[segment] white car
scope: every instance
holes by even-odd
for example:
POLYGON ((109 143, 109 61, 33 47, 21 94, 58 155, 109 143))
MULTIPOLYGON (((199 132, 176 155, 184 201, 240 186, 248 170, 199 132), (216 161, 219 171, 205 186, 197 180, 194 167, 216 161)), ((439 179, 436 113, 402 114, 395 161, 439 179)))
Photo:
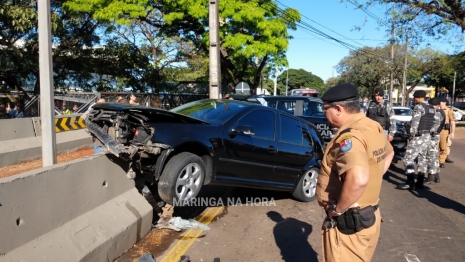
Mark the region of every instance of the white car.
POLYGON ((407 107, 393 107, 394 112, 395 114, 394 119, 395 117, 396 121, 406 122, 410 122, 412 118, 412 109, 411 109, 407 107))
POLYGON ((454 117, 456 120, 457 121, 465 121, 465 113, 464 111, 459 109, 455 107, 452 107, 454 115, 454 117))

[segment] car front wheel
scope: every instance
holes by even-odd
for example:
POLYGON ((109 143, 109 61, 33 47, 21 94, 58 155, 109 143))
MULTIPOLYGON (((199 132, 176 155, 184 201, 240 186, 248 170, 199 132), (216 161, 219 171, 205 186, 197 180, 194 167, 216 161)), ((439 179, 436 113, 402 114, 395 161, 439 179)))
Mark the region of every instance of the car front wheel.
POLYGON ((161 199, 167 203, 177 206, 182 206, 187 205, 191 200, 197 196, 200 191, 204 181, 205 173, 205 167, 203 162, 199 156, 188 152, 184 152, 174 156, 170 159, 165 167, 158 183, 158 191, 161 199))
POLYGON ((313 201, 316 197, 316 187, 318 179, 319 169, 315 168, 310 168, 312 169, 307 170, 301 178, 298 184, 293 193, 294 198, 295 198, 300 201, 304 202, 308 202, 313 201))

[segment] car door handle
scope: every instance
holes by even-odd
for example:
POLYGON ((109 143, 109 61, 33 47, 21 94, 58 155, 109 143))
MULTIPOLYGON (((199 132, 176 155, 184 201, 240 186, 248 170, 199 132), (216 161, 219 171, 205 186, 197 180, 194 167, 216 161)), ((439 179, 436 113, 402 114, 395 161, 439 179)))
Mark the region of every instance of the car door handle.
POLYGON ((269 146, 271 147, 267 147, 269 148, 267 149, 269 153, 273 153, 271 154, 277 153, 276 147, 275 149, 273 146, 269 146))

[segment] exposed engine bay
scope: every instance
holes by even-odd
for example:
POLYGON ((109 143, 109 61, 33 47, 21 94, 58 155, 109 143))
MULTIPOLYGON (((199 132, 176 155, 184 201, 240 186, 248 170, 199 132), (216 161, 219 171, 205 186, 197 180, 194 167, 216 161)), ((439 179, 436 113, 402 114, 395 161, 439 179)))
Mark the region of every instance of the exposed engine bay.
POLYGON ((137 171, 145 175, 150 175, 157 180, 161 172, 161 167, 157 168, 157 164, 163 163, 164 159, 172 150, 170 146, 158 143, 153 143, 152 139, 155 134, 155 128, 147 124, 148 117, 136 111, 119 111, 100 109, 91 109, 85 122, 88 130, 95 138, 95 143, 101 146, 116 156, 129 162, 128 178, 134 179, 137 171))

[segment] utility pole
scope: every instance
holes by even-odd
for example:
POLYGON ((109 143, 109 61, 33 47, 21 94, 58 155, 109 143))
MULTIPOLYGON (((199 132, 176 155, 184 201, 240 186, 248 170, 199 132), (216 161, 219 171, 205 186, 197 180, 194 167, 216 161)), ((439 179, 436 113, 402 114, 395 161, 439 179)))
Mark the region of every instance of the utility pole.
POLYGON ((286 83, 286 89, 285 94, 287 97, 288 93, 288 76, 289 66, 287 70, 286 83))
POLYGON ((402 106, 406 106, 405 102, 406 98, 408 102, 408 97, 406 94, 406 84, 407 66, 408 46, 408 32, 406 35, 405 52, 404 62, 403 73, 403 99, 402 106))
POLYGON ((40 110, 42 134, 42 151, 43 167, 50 166, 56 164, 56 144, 55 117, 54 106, 52 106, 54 99, 53 69, 52 65, 51 20, 50 0, 37 1, 38 7, 38 20, 39 42, 39 59, 40 91, 40 110))
POLYGON ((274 87, 274 96, 278 95, 277 94, 277 84, 278 70, 278 66, 275 66, 275 72, 274 87))
MULTIPOLYGON (((390 83, 389 102, 392 104, 393 83, 393 78, 394 60, 394 18, 394 4, 392 4, 392 16, 391 23, 392 21, 391 28, 391 57, 390 76, 390 83)), ((404 98, 403 99, 404 101, 404 98)))
POLYGON ((210 37, 209 56, 210 60, 209 91, 209 98, 214 99, 221 98, 221 71, 220 56, 219 27, 218 0, 209 0, 209 33, 210 37))
POLYGON ((452 94, 451 103, 452 107, 454 107, 455 97, 455 92, 456 76, 456 71, 454 71, 454 77, 453 86, 453 90, 452 94))

